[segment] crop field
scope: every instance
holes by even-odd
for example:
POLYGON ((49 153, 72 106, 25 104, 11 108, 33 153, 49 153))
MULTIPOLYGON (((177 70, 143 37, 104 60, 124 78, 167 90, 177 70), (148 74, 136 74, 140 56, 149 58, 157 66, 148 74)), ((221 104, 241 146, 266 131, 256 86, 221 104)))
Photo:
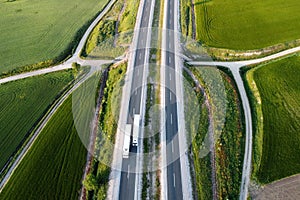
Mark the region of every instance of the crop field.
POLYGON ((76 90, 73 93, 59 108, 42 131, 10 179, 0 195, 0 199, 40 199, 41 197, 44 199, 78 199, 81 186, 81 180, 86 160, 87 151, 84 145, 85 139, 89 137, 90 129, 90 120, 93 115, 93 109, 95 105, 95 100, 88 95, 83 95, 83 91, 95 89, 95 79, 99 76, 93 76, 90 79, 76 90), (76 110, 75 107, 80 109, 76 110))
POLYGON ((88 25, 87 22, 93 18, 104 6, 107 0, 91 0, 87 1, 75 0, 69 0, 61 1, 57 0, 47 1, 31 0, 33 1, 17 0, 0 0, 0 22, 1 26, 0 37, 0 73, 7 72, 19 67, 50 60, 61 59, 69 54, 79 38, 84 32, 83 27, 88 25))
POLYGON ((299 9, 300 5, 300 1, 294 0, 266 0, 262 1, 258 0, 233 0, 229 1, 219 0, 195 0, 195 4, 196 36, 197 40, 209 46, 224 48, 243 50, 257 49, 281 43, 289 42, 299 38, 300 25, 299 20, 300 14, 299 9))
POLYGON ((263 128, 255 133, 254 150, 254 163, 255 175, 258 181, 262 183, 268 183, 295 174, 300 173, 300 157, 299 153, 300 149, 300 101, 300 86, 299 84, 300 80, 298 71, 300 70, 300 55, 296 55, 291 57, 264 65, 250 70, 247 74, 247 79, 249 83, 255 82, 260 95, 261 103, 255 104, 261 107, 262 113, 257 112, 256 118, 263 119, 263 128))
POLYGON ((65 103, 61 106, 57 112, 40 135, 16 170, 0 195, 0 199, 38 199, 42 197, 45 199, 77 199, 80 188, 80 182, 85 162, 86 150, 82 144, 78 136, 75 128, 73 124, 72 109, 72 98, 68 98, 65 103))
POLYGON ((43 116, 50 106, 63 90, 73 79, 73 75, 71 70, 68 71, 58 72, 39 76, 25 79, 0 85, 0 166, 1 170, 11 155, 17 150, 19 146, 37 124, 39 120, 43 116))

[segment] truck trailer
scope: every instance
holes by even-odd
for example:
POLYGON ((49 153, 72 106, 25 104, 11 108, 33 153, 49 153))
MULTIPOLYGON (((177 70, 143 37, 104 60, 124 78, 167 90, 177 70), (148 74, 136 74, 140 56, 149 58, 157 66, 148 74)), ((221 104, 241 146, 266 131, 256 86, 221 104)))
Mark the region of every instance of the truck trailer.
POLYGON ((123 150, 123 158, 129 158, 130 143, 130 139, 131 135, 132 125, 130 124, 126 124, 124 137, 123 150))
POLYGON ((139 114, 135 114, 134 116, 133 131, 133 140, 132 145, 134 146, 138 146, 138 140, 140 125, 140 116, 139 114))

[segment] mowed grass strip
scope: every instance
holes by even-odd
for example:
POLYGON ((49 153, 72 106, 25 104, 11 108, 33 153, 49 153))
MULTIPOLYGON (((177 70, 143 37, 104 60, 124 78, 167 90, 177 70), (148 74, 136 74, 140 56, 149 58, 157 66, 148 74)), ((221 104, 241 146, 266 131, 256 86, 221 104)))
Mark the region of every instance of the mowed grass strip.
POLYGON ((7 72, 19 67, 53 59, 62 54, 70 53, 69 51, 76 44, 75 37, 76 36, 83 34, 84 30, 78 33, 81 28, 99 12, 101 11, 107 0, 90 0, 86 1, 76 0, 67 0, 61 1, 57 0, 45 1, 36 0, 28 1, 21 0, 10 2, 6 0, 0 0, 0 55, 0 73, 7 72))
POLYGON ((18 148, 22 143, 22 142, 46 112, 50 106, 64 89, 73 79, 72 69, 68 71, 58 72, 25 79, 0 85, 0 168, 2 169, 9 158, 18 148))
POLYGON ((229 1, 219 0, 195 0, 195 14, 197 30, 196 36, 198 40, 210 46, 224 48, 243 50, 263 48, 269 46, 280 43, 288 42, 297 39, 299 39, 300 27, 299 19, 300 15, 299 9, 300 5, 300 1, 294 0, 266 0, 262 1, 258 0, 233 0, 229 1))
POLYGON ((253 71, 253 77, 259 91, 262 103, 261 102, 263 117, 263 133, 258 133, 261 137, 256 137, 259 143, 258 145, 262 145, 262 155, 256 178, 262 183, 268 183, 295 174, 300 173, 300 118, 300 79, 299 75, 300 65, 300 57, 299 56, 293 56, 261 67, 253 71))

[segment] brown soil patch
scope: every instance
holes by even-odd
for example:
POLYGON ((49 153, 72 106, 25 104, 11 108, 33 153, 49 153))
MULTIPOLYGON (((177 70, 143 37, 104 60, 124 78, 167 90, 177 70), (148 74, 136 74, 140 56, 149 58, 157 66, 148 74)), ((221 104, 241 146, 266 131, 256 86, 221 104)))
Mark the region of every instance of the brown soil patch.
POLYGON ((300 199, 300 174, 295 176, 294 176, 283 179, 269 184, 262 187, 252 194, 253 199, 258 200, 264 200, 268 199, 277 200, 295 200, 300 199))

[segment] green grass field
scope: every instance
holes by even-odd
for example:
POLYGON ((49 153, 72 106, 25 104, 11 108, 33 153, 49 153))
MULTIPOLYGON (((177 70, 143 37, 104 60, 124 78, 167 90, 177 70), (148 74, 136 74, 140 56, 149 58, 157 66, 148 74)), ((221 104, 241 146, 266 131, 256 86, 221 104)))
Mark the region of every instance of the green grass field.
MULTIPOLYGON (((300 86, 299 84, 300 80, 298 71, 300 70, 300 55, 294 56, 250 70, 247 74, 253 74, 253 78, 257 86, 261 100, 261 104, 256 104, 257 106, 261 106, 262 114, 257 112, 257 118, 263 119, 263 130, 260 130, 255 136, 254 147, 255 161, 254 165, 256 169, 254 174, 259 182, 263 183, 267 183, 295 174, 300 173, 300 157, 299 153, 300 149, 300 100, 300 86), (261 153, 263 155, 255 155, 261 153)), ((247 79, 251 84, 252 80, 247 75, 247 79)))
POLYGON ((99 73, 90 78, 77 89, 73 93, 59 108, 42 131, 10 179, 0 195, 0 199, 78 199, 81 186, 81 180, 86 160, 87 151, 84 145, 85 139, 89 138, 90 129, 90 120, 94 113, 95 99, 88 95, 86 91, 96 91, 95 83, 99 83, 99 73))
POLYGON ((10 2, 7 0, 0 0, 0 22, 1 26, 0 37, 0 74, 22 66, 28 65, 48 60, 54 59, 62 54, 70 53, 70 50, 73 48, 76 41, 75 37, 83 34, 83 30, 78 31, 101 10, 107 1, 108 0, 90 0, 86 1, 76 0, 69 0, 61 1, 57 0, 47 1, 32 0, 32 1, 19 0, 10 2))
POLYGON ((200 41, 207 45, 216 47, 243 50, 256 49, 269 46, 280 43, 288 42, 300 38, 299 34, 300 26, 299 20, 300 14, 299 9, 300 5, 300 1, 294 0, 266 0, 262 1, 256 0, 233 0, 229 1, 219 0, 195 0, 195 15, 197 27, 196 37, 200 41))
POLYGON ((50 106, 63 90, 73 79, 73 75, 71 70, 67 71, 59 72, 29 78, 0 85, 0 168, 2 168, 9 158, 16 150, 33 128, 43 116, 50 106))

